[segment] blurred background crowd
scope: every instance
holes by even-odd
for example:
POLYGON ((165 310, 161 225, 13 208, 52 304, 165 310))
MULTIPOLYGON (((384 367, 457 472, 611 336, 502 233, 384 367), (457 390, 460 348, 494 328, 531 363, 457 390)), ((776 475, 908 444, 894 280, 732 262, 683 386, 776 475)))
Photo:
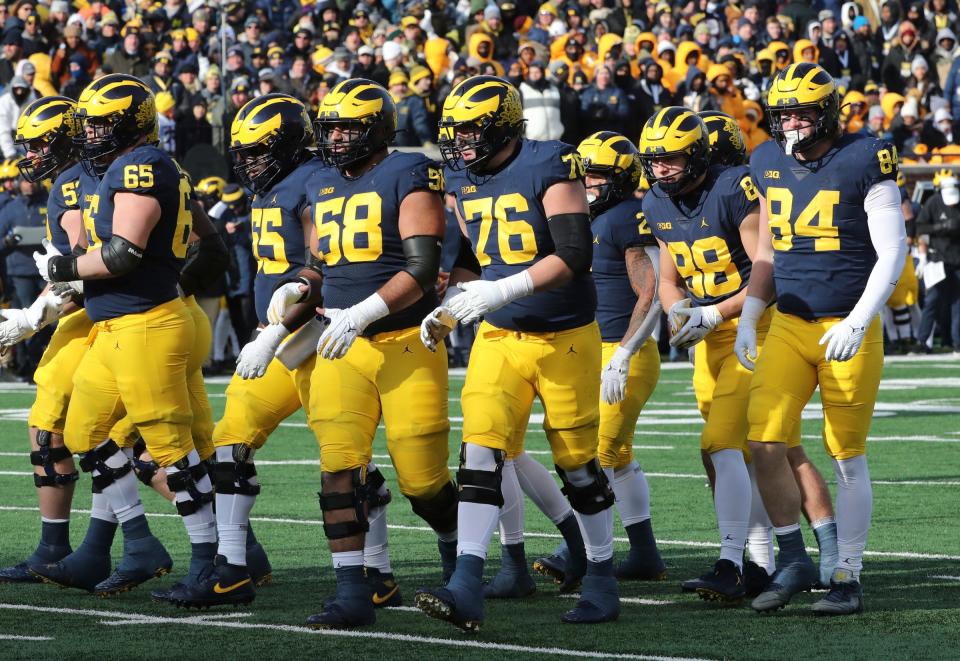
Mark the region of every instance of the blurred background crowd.
MULTIPOLYGON (((203 297, 211 320, 225 324, 212 368, 229 364, 238 346, 252 331, 251 291, 256 266, 251 257, 246 193, 235 184, 226 151, 232 118, 248 99, 274 92, 291 93, 313 109, 335 84, 350 77, 366 77, 385 85, 398 104, 399 124, 396 146, 433 150, 439 109, 450 89, 467 76, 494 73, 521 89, 528 139, 559 139, 574 144, 596 130, 614 130, 636 139, 646 118, 668 104, 729 113, 740 123, 748 151, 767 139, 762 102, 773 75, 793 61, 819 62, 841 85, 843 129, 887 138, 898 147, 902 165, 936 165, 916 169, 905 186, 905 215, 912 224, 915 267, 920 282, 913 306, 924 297, 931 310, 923 318, 915 306, 909 340, 890 337, 896 350, 960 349, 960 206, 931 183, 932 171, 944 166, 946 190, 957 183, 948 168, 960 164, 960 50, 957 0, 784 0, 554 0, 542 3, 531 0, 174 0, 156 1, 20 0, 0 3, 0 182, 0 234, 3 238, 3 298, 18 306, 28 306, 41 284, 31 258, 33 235, 25 227, 42 227, 46 192, 18 178, 13 134, 20 109, 35 98, 59 93, 74 99, 91 80, 111 71, 139 76, 156 92, 162 144, 207 191, 199 191, 234 246, 237 260, 221 287, 203 297), (941 207, 924 212, 933 200, 941 207)), ((45 338, 38 336, 14 357, 4 356, 4 371, 29 379, 45 338)), ((451 352, 456 365, 465 361, 469 340, 466 349, 451 352)))

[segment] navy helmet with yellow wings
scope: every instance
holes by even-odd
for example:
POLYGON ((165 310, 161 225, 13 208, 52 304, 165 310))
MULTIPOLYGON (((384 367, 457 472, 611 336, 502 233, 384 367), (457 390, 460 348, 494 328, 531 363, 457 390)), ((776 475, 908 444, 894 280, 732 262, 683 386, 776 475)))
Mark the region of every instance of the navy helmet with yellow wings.
POLYGON ((439 124, 439 136, 438 145, 446 165, 455 171, 466 168, 473 172, 482 171, 487 161, 523 132, 524 121, 521 97, 518 89, 505 80, 494 76, 482 75, 468 78, 453 88, 444 103, 439 124), (462 158, 465 151, 472 151, 475 155, 467 162, 462 158))
POLYGON ((294 97, 284 94, 268 94, 251 100, 242 106, 232 122, 229 150, 234 160, 234 171, 243 184, 255 192, 264 193, 276 182, 297 167, 303 161, 306 150, 315 145, 313 129, 305 105, 294 97))
POLYGON ((577 147, 587 173, 606 178, 606 183, 599 186, 595 195, 591 187, 587 190, 591 214, 595 217, 612 206, 630 197, 638 189, 643 174, 638 149, 630 140, 621 134, 609 131, 602 131, 593 134, 584 139, 577 147))
POLYGON ((789 66, 775 76, 767 93, 766 108, 771 135, 785 150, 788 137, 783 129, 782 112, 790 110, 815 109, 817 113, 812 132, 807 137, 792 141, 791 151, 804 151, 823 139, 832 139, 840 133, 839 93, 835 81, 826 70, 816 64, 805 62, 799 62, 789 66))
POLYGON ((13 141, 28 155, 19 160, 18 165, 21 174, 30 182, 38 182, 54 175, 68 165, 76 160, 74 140, 78 133, 75 118, 76 103, 67 97, 57 96, 49 96, 32 102, 25 107, 18 119, 13 141))
POLYGON ((154 93, 139 79, 125 74, 109 74, 90 83, 81 93, 77 103, 76 116, 79 127, 77 141, 80 145, 82 159, 96 171, 102 173, 119 152, 140 142, 156 143, 158 136, 158 125, 154 93))
POLYGON ((689 183, 705 173, 710 163, 710 145, 708 131, 702 119, 694 112, 686 108, 678 106, 670 106, 659 111, 648 120, 641 131, 640 148, 640 158, 646 177, 651 183, 656 182, 666 195, 675 195, 685 188, 689 183), (653 171, 652 161, 657 158, 680 155, 686 156, 686 163, 680 175, 670 182, 658 180, 653 171))
POLYGON ((376 82, 361 78, 353 78, 340 83, 324 96, 319 106, 315 126, 322 158, 329 164, 338 168, 342 175, 346 176, 346 169, 362 163, 391 143, 397 130, 398 119, 396 106, 388 91, 376 82))
POLYGON ((742 165, 747 164, 747 156, 745 142, 739 125, 735 119, 729 115, 719 111, 709 110, 698 113, 708 130, 711 151, 710 164, 727 166, 742 165))
POLYGON ((218 176, 209 176, 200 180, 194 188, 194 192, 197 197, 204 205, 208 209, 216 203, 220 201, 226 185, 226 180, 218 176))

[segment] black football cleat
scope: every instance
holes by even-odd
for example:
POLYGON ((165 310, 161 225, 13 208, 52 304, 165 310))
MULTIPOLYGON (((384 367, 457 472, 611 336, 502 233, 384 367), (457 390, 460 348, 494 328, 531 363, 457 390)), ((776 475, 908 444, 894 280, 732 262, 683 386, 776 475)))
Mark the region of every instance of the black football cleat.
POLYGON ((770 583, 771 577, 764 568, 754 562, 749 560, 745 560, 742 573, 745 593, 745 597, 752 599, 762 593, 770 583))
POLYGON ((336 568, 337 585, 335 597, 325 601, 321 612, 307 617, 306 626, 317 629, 350 629, 375 624, 376 617, 370 584, 362 566, 350 566, 336 568))
POLYGON ((28 569, 33 566, 58 562, 72 553, 70 545, 62 546, 56 546, 41 542, 33 554, 24 561, 12 566, 0 569, 0 583, 39 583, 43 581, 37 576, 28 569))
POLYGON ((775 611, 785 607, 795 595, 811 589, 817 582, 819 575, 818 568, 808 556, 802 559, 779 567, 772 577, 768 585, 751 603, 751 607, 758 612, 766 612, 775 611))
POLYGON ((253 582, 248 571, 247 567, 228 564, 225 556, 216 555, 214 563, 201 572, 196 582, 176 584, 166 600, 178 607, 203 609, 223 605, 237 606, 251 603, 255 597, 253 582))
POLYGON ((415 594, 415 604, 419 609, 432 618, 448 622, 467 633, 477 633, 484 621, 484 606, 482 597, 475 599, 463 598, 459 604, 457 597, 446 587, 432 589, 419 589, 415 594))
POLYGON ((63 588, 73 588, 93 592, 96 586, 111 574, 111 559, 109 553, 96 553, 82 545, 75 552, 54 563, 28 566, 28 571, 43 582, 63 588))
POLYGON ((612 561, 605 561, 610 563, 609 575, 599 575, 587 573, 583 580, 583 588, 580 598, 574 608, 568 611, 561 617, 561 621, 566 624, 596 624, 618 620, 620 612, 620 607, 617 582, 612 573, 612 561))
POLYGON ((695 590, 699 597, 706 601, 714 601, 729 604, 739 603, 745 596, 745 589, 741 570, 730 560, 720 559, 714 566, 713 571, 703 575, 699 578, 700 583, 695 590))
POLYGON ((172 568, 173 562, 166 550, 157 538, 151 535, 147 537, 135 540, 124 540, 124 554, 117 567, 110 576, 96 585, 92 591, 99 596, 106 597, 128 591, 153 578, 168 574, 172 568))
POLYGON ((849 615, 863 612, 864 608, 862 585, 854 579, 849 571, 841 569, 835 569, 830 582, 830 590, 826 596, 812 605, 812 611, 818 615, 849 615))
POLYGON ((261 544, 258 542, 252 545, 246 547, 246 551, 247 567, 254 584, 257 588, 262 587, 273 581, 272 567, 265 551, 261 544))
POLYGON ((371 590, 371 597, 374 608, 398 607, 403 605, 403 600, 398 583, 392 573, 385 573, 373 568, 365 568, 366 574, 371 590))

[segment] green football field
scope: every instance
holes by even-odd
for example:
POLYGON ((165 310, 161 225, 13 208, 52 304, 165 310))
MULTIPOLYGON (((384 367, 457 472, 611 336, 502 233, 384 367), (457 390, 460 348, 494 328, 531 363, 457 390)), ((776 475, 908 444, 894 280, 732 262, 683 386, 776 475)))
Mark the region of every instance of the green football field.
MULTIPOLYGON (((874 485, 874 515, 865 565, 866 614, 842 619, 817 619, 808 609, 818 594, 802 594, 784 611, 760 617, 745 606, 721 608, 679 592, 679 581, 701 573, 717 559, 713 509, 698 453, 699 419, 692 396, 689 366, 668 366, 636 429, 635 453, 650 479, 654 528, 670 573, 667 582, 622 584, 623 609, 619 622, 583 628, 560 625, 559 615, 573 603, 543 579, 534 597, 518 602, 488 602, 487 620, 478 636, 470 637, 411 608, 416 587, 437 584, 439 574, 435 538, 398 494, 381 434, 373 452, 396 494, 389 511, 393 565, 405 597, 405 607, 380 612, 375 626, 355 631, 314 631, 301 626, 333 590, 333 576, 319 519, 317 447, 300 412, 286 421, 256 458, 263 491, 253 512, 256 529, 273 562, 275 582, 259 590, 255 603, 240 610, 183 611, 150 602, 149 589, 172 583, 188 564, 188 546, 183 528, 171 506, 151 492, 143 495, 153 531, 167 544, 176 564, 173 574, 109 600, 42 585, 0 585, 0 659, 29 658, 297 658, 458 658, 783 659, 795 657, 861 659, 957 659, 960 650, 960 362, 947 357, 907 357, 888 362, 870 437, 870 464, 874 485)), ((39 526, 27 453, 25 418, 34 394, 27 386, 8 384, 0 393, 0 565, 21 561, 35 547, 39 526)), ((527 551, 530 562, 554 548, 559 536, 548 520, 527 501, 527 551)), ((810 407, 803 427, 806 449, 833 487, 833 471, 819 440, 822 424, 818 409, 810 407)), ((450 378, 451 467, 460 443, 462 374, 450 378)), ((83 476, 79 487, 72 532, 74 547, 81 541, 88 520, 89 477, 83 476)), ((535 407, 526 446, 538 460, 551 464, 541 423, 542 408, 535 407)), ((216 415, 223 409, 223 383, 209 385, 216 415)), ((494 542, 487 574, 494 572, 499 554, 494 542)), ((617 531, 618 554, 627 549, 622 528, 617 531)), ((813 534, 806 528, 808 546, 816 546, 813 534)), ((119 534, 113 557, 120 558, 119 534)))

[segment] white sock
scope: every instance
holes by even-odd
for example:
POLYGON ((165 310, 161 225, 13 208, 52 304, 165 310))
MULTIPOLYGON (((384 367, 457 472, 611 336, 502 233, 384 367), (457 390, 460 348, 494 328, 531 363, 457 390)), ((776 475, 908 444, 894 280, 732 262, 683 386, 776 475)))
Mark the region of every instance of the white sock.
MULTIPOLYGON (((470 502, 465 502, 461 500, 458 505, 458 555, 468 554, 477 556, 485 560, 491 536, 498 524, 500 508, 494 505, 470 502)), ((494 472, 497 466, 494 450, 471 443, 465 443, 465 469, 494 472)))
POLYGON ((523 493, 556 525, 568 517, 572 512, 572 508, 547 468, 524 452, 519 455, 513 460, 518 480, 523 493))
POLYGON ((110 506, 109 500, 105 493, 92 493, 91 517, 112 523, 118 523, 118 520, 110 506))
MULTIPOLYGON (((240 494, 225 494, 217 493, 215 497, 216 501, 216 528, 219 540, 218 553, 226 557, 229 564, 242 566, 246 566, 246 542, 250 513, 256 501, 256 496, 240 494)), ((215 448, 217 462, 233 463, 233 446, 223 446, 215 448)), ((255 450, 251 448, 247 461, 252 463, 255 450)), ((248 480, 251 485, 258 484, 256 475, 248 480)))
POLYGON ((750 558, 756 564, 765 569, 769 576, 775 572, 775 558, 771 523, 760 495, 755 476, 755 468, 753 464, 748 464, 747 468, 751 483, 751 500, 749 524, 749 530, 747 538, 750 558))
POLYGON ((862 569, 862 560, 872 513, 872 488, 865 454, 848 459, 842 460, 834 460, 834 467, 837 484, 836 513, 839 560, 838 568, 850 571, 854 580, 858 580, 862 569))
POLYGON ((617 508, 624 527, 645 521, 651 518, 650 509, 649 487, 646 477, 638 463, 634 460, 625 467, 615 470, 613 484, 617 508))
MULTIPOLYGON (((181 517, 191 543, 214 543, 218 542, 216 517, 213 511, 213 502, 207 502, 192 514, 181 517)), ((201 494, 209 494, 213 492, 213 487, 209 475, 205 475, 195 482, 197 491, 201 494)), ((182 470, 187 470, 202 463, 196 450, 192 450, 187 456, 188 468, 182 470)), ((186 491, 175 491, 175 503, 192 501, 191 495, 186 491)), ((182 471, 171 464, 165 468, 169 480, 173 476, 182 471)))
MULTIPOLYGON (((138 482, 133 471, 131 470, 124 475, 103 489, 103 495, 107 498, 110 508, 118 521, 122 523, 133 519, 144 514, 144 509, 141 502, 137 486, 138 482)), ((118 451, 104 461, 109 468, 120 468, 129 464, 129 459, 122 451, 118 451)), ((92 472, 92 476, 98 476, 102 473, 96 469, 92 472)), ((97 447, 101 447, 109 441, 97 447)))
MULTIPOLYGON (((369 528, 366 534, 363 552, 364 566, 375 569, 385 573, 392 573, 388 547, 388 539, 386 506, 370 508, 368 515, 368 522, 369 528)), ((388 491, 385 482, 377 490, 378 495, 385 496, 388 491)), ((368 475, 377 468, 372 462, 368 466, 368 475)))
POLYGON ((730 561, 742 569, 742 561, 749 522, 751 503, 751 485, 742 451, 731 449, 723 449, 710 455, 715 470, 716 480, 714 497, 715 508, 721 541, 721 550, 720 559, 730 561))
POLYGON ((501 545, 509 545, 523 543, 524 539, 524 497, 519 483, 514 461, 506 461, 502 473, 502 484, 501 489, 504 500, 504 504, 500 511, 499 519, 500 541, 501 545))
MULTIPOLYGON (((576 513, 584 541, 586 559, 591 562, 600 562, 611 559, 613 555, 613 507, 608 507, 600 512, 593 514, 576 513)), ((593 473, 584 466, 577 469, 566 472, 567 478, 572 485, 583 487, 594 483, 593 473)), ((613 484, 613 468, 603 469, 609 482, 613 484)))
POLYGON ((345 567, 358 566, 363 566, 364 562, 364 550, 355 550, 357 551, 335 552, 331 553, 332 562, 334 569, 345 567))

